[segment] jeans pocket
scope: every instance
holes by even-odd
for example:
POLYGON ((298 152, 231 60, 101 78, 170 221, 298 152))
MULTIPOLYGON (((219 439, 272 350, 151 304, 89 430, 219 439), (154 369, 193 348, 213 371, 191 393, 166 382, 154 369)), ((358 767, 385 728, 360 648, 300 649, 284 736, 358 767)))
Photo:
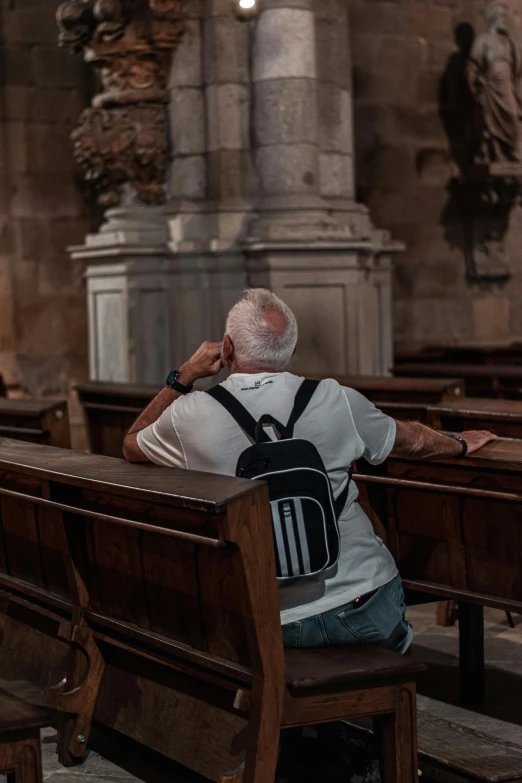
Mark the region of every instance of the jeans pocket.
POLYGON ((404 620, 404 611, 401 607, 401 603, 391 583, 380 588, 368 602, 359 608, 349 608, 339 613, 338 618, 347 629, 363 643, 378 644, 386 641, 404 620))
POLYGON ((301 648, 302 628, 302 622, 298 621, 299 622, 292 623, 282 626, 283 642, 283 646, 286 648, 301 648))

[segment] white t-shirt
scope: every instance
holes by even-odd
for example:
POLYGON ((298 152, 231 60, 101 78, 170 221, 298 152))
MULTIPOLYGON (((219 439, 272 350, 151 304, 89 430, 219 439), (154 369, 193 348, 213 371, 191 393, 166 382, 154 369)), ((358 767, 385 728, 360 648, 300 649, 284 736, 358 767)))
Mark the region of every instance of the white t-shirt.
MULTIPOLYGON (((320 383, 309 405, 295 426, 294 437, 309 440, 317 447, 330 478, 335 498, 339 495, 346 484, 348 471, 353 462, 363 457, 372 464, 379 464, 387 458, 395 443, 396 427, 394 420, 384 414, 357 391, 343 387, 333 380, 325 380, 320 383)), ((340 519, 341 551, 337 565, 322 574, 280 587, 281 624, 298 621, 346 604, 394 579, 398 572, 393 558, 381 540, 375 534, 369 520, 357 502, 358 494, 356 483, 352 482, 347 503, 340 519)), ((252 444, 245 433, 219 403, 204 392, 195 392, 175 401, 155 423, 138 434, 138 444, 142 452, 153 462, 159 465, 234 476, 239 455, 252 444)), ((286 425, 303 377, 285 373, 233 374, 223 384, 257 420, 264 414, 270 414, 286 425)))

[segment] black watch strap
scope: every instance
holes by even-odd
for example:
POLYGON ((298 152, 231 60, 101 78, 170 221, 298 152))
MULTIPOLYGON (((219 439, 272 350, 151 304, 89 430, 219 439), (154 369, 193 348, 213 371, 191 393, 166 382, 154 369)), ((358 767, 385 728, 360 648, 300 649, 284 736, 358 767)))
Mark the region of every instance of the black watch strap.
POLYGON ((467 455, 468 453, 468 445, 466 441, 460 436, 458 434, 450 433, 446 433, 448 436, 460 443, 462 448, 462 452, 460 456, 463 457, 467 455))
POLYGON ((171 371, 166 381, 166 386, 182 394, 188 394, 193 391, 194 385, 192 384, 187 386, 180 383, 178 379, 179 379, 179 370, 176 369, 171 371))

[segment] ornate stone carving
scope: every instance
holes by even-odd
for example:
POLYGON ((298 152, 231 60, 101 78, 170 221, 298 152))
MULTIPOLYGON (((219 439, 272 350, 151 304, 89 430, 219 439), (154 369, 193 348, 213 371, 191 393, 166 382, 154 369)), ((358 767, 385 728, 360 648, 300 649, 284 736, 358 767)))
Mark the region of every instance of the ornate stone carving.
POLYGON ((69 0, 58 8, 59 44, 74 53, 83 52, 84 58, 99 70, 103 92, 94 97, 91 108, 84 111, 72 136, 75 161, 86 185, 93 189, 100 204, 107 207, 136 203, 157 204, 165 201, 164 187, 168 154, 166 107, 168 97, 166 88, 172 52, 180 41, 184 28, 182 10, 186 0, 142 0, 138 3, 127 0, 69 0))
POLYGON ((161 204, 165 199, 163 183, 167 154, 165 113, 161 106, 147 105, 141 106, 137 104, 113 113, 101 108, 86 109, 80 119, 80 123, 72 135, 75 161, 85 180, 97 194, 99 203, 105 207, 118 206, 127 197, 129 188, 134 190, 138 201, 145 204, 161 204))

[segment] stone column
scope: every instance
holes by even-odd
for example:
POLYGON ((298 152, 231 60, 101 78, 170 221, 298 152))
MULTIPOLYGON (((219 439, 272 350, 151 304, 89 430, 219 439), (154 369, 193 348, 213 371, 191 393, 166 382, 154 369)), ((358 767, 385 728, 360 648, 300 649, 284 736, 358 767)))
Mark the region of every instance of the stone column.
POLYGON ((254 132, 257 150, 256 161, 261 183, 261 198, 257 208, 259 216, 251 228, 251 236, 270 238, 295 236, 301 239, 317 234, 318 224, 328 224, 326 205, 320 197, 319 139, 317 104, 316 26, 312 0, 266 0, 255 28, 255 39, 253 52, 254 132))
POLYGON ((250 284, 267 286, 278 293, 295 311, 300 327, 300 342, 292 367, 302 372, 388 373, 392 364, 391 283, 391 256, 401 248, 384 232, 374 230, 366 207, 355 203, 350 51, 347 5, 346 0, 265 0, 257 25, 254 50, 255 136, 258 147, 257 163, 263 189, 255 218, 252 222, 246 247, 250 284))
POLYGON ((340 220, 342 211, 352 212, 355 206, 355 177, 353 131, 352 71, 348 3, 344 0, 315 0, 316 18, 316 43, 318 86, 318 108, 320 163, 320 193, 340 220))

